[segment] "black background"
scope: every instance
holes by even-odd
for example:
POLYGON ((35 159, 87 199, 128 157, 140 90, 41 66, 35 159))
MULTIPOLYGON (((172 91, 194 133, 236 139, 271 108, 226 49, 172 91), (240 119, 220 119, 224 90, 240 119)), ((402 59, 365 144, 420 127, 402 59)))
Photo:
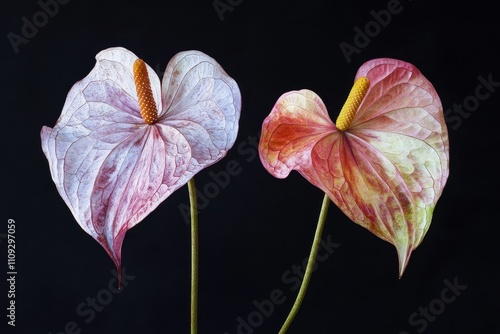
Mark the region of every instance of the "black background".
MULTIPOLYGON (((58 11, 15 51, 8 34, 22 35, 23 17, 30 21, 42 8, 36 0, 2 3, 1 17, 2 186, 1 269, 7 273, 6 235, 8 218, 16 221, 16 328, 7 326, 7 288, 3 277, 1 285, 1 333, 60 333, 73 320, 81 333, 189 333, 190 255, 190 229, 178 207, 188 203, 187 185, 175 192, 141 223, 128 232, 123 247, 123 266, 130 277, 126 285, 92 320, 77 313, 78 306, 89 298, 104 297, 115 266, 103 249, 79 227, 54 187, 40 144, 39 132, 43 125, 54 126, 70 87, 91 72, 97 52, 112 46, 123 46, 139 56, 160 73, 174 53, 195 48, 215 58, 240 86, 243 100, 239 134, 234 147, 222 161, 198 173, 195 179, 200 191, 233 161, 240 171, 210 199, 200 212, 199 333, 277 333, 291 307, 297 291, 283 277, 294 265, 298 267, 309 253, 323 194, 294 171, 286 180, 275 179, 262 167, 251 139, 258 137, 262 123, 281 93, 307 87, 321 96, 334 120, 351 87, 355 73, 362 63, 376 57, 393 57, 415 64, 434 85, 446 111, 456 104, 473 101, 481 77, 499 82, 498 51, 500 27, 494 5, 480 2, 401 0, 398 13, 391 15, 389 23, 372 33, 372 37, 347 61, 338 44, 344 42, 355 46, 355 26, 364 31, 366 23, 374 22, 374 13, 387 8, 389 1, 356 2, 300 1, 232 1, 234 6, 220 18, 211 0, 156 2, 144 0, 130 4, 75 0, 59 6, 58 11), (268 300, 273 289, 282 291, 281 301, 259 319, 254 301, 268 300), (249 320, 255 325, 251 330, 240 328, 238 318, 249 320)), ((402 279, 398 279, 396 249, 350 221, 338 208, 331 204, 323 237, 339 245, 334 252, 317 266, 304 302, 288 333, 499 333, 498 186, 498 120, 500 89, 497 85, 489 96, 470 108, 464 116, 452 112, 448 118, 450 146, 450 176, 423 243, 416 250, 402 279), (451 303, 439 303, 447 280, 466 287, 451 303), (420 315, 411 322, 410 315, 431 305, 438 314, 427 322, 420 315)))

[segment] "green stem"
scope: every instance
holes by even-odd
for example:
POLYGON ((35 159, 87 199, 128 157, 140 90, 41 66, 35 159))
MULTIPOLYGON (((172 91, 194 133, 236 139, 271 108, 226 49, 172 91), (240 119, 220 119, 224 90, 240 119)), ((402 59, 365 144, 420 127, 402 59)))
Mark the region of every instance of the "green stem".
POLYGON ((328 208, 330 201, 329 197, 325 194, 323 200, 314 238, 309 257, 305 272, 304 277, 299 290, 298 294, 290 312, 281 329, 280 328, 279 334, 283 334, 287 331, 296 315, 301 305, 306 293, 307 288, 309 284, 319 248, 321 240, 322 233, 326 219, 328 208))
POLYGON ((190 203, 191 231, 191 321, 190 326, 191 330, 191 334, 196 334, 197 332, 198 297, 198 220, 197 199, 194 178, 191 178, 188 182, 188 188, 190 203))

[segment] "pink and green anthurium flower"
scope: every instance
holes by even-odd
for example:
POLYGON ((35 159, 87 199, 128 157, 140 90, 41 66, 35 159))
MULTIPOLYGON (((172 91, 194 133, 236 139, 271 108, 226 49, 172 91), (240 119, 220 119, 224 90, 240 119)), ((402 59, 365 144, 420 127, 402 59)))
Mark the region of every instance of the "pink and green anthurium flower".
POLYGON ((414 65, 395 59, 382 58, 368 61, 361 66, 356 74, 353 88, 335 123, 330 119, 327 109, 318 95, 307 89, 288 92, 279 97, 269 116, 264 120, 259 145, 259 152, 262 163, 269 173, 278 178, 286 178, 292 169, 297 171, 311 183, 322 190, 350 219, 396 247, 399 260, 399 276, 403 274, 412 252, 422 241, 430 225, 434 208, 441 195, 449 174, 449 146, 447 130, 440 99, 434 87, 414 65))
POLYGON ((176 54, 167 65, 162 82, 153 69, 131 52, 123 48, 117 47, 104 50, 97 54, 95 66, 87 76, 72 87, 68 94, 61 114, 54 128, 43 127, 41 131, 41 142, 43 151, 48 161, 52 178, 59 193, 71 211, 78 224, 105 249, 120 271, 122 244, 127 231, 140 222, 171 194, 186 183, 199 171, 223 158, 234 143, 237 135, 241 104, 241 95, 236 83, 213 58, 199 51, 187 51, 176 54))

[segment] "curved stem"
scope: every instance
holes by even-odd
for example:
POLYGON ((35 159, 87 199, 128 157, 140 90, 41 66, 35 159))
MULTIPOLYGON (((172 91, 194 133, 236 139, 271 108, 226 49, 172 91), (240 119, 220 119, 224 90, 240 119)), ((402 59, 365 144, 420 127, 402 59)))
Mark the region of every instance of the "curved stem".
POLYGON ((197 334, 197 324, 198 302, 198 220, 197 199, 194 178, 191 178, 188 182, 188 188, 190 203, 191 231, 191 321, 190 326, 191 330, 191 334, 197 334))
POLYGON ((282 327, 279 332, 279 334, 283 334, 287 331, 296 315, 301 305, 306 293, 307 288, 309 284, 319 248, 321 240, 321 237, 326 219, 328 208, 330 201, 329 197, 325 194, 323 200, 314 238, 310 253, 303 280, 300 287, 298 294, 290 312, 282 327))

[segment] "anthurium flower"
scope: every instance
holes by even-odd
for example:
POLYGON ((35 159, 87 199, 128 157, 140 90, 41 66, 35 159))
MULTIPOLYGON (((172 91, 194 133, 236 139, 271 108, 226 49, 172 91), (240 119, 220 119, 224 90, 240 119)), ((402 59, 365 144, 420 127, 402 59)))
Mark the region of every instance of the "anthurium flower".
POLYGON ((396 247, 399 260, 399 272, 402 276, 412 252, 422 241, 430 225, 433 211, 445 185, 449 172, 449 147, 447 130, 439 97, 433 86, 414 65, 399 60, 383 58, 365 62, 356 73, 354 86, 335 124, 330 119, 326 107, 318 95, 306 89, 284 93, 277 101, 270 114, 263 122, 259 148, 260 158, 265 168, 276 178, 286 178, 292 170, 296 170, 311 183, 325 192, 329 197, 350 219, 396 247))
POLYGON ((85 78, 74 85, 69 92, 61 114, 54 128, 43 127, 41 131, 41 144, 49 164, 51 175, 59 193, 82 228, 103 246, 120 270, 122 245, 126 232, 142 220, 173 192, 185 184, 200 170, 222 159, 234 143, 237 135, 241 104, 241 95, 236 83, 213 58, 199 51, 187 51, 176 54, 167 65, 162 83, 152 68, 127 49, 117 47, 104 50, 97 54, 95 66, 85 78))

